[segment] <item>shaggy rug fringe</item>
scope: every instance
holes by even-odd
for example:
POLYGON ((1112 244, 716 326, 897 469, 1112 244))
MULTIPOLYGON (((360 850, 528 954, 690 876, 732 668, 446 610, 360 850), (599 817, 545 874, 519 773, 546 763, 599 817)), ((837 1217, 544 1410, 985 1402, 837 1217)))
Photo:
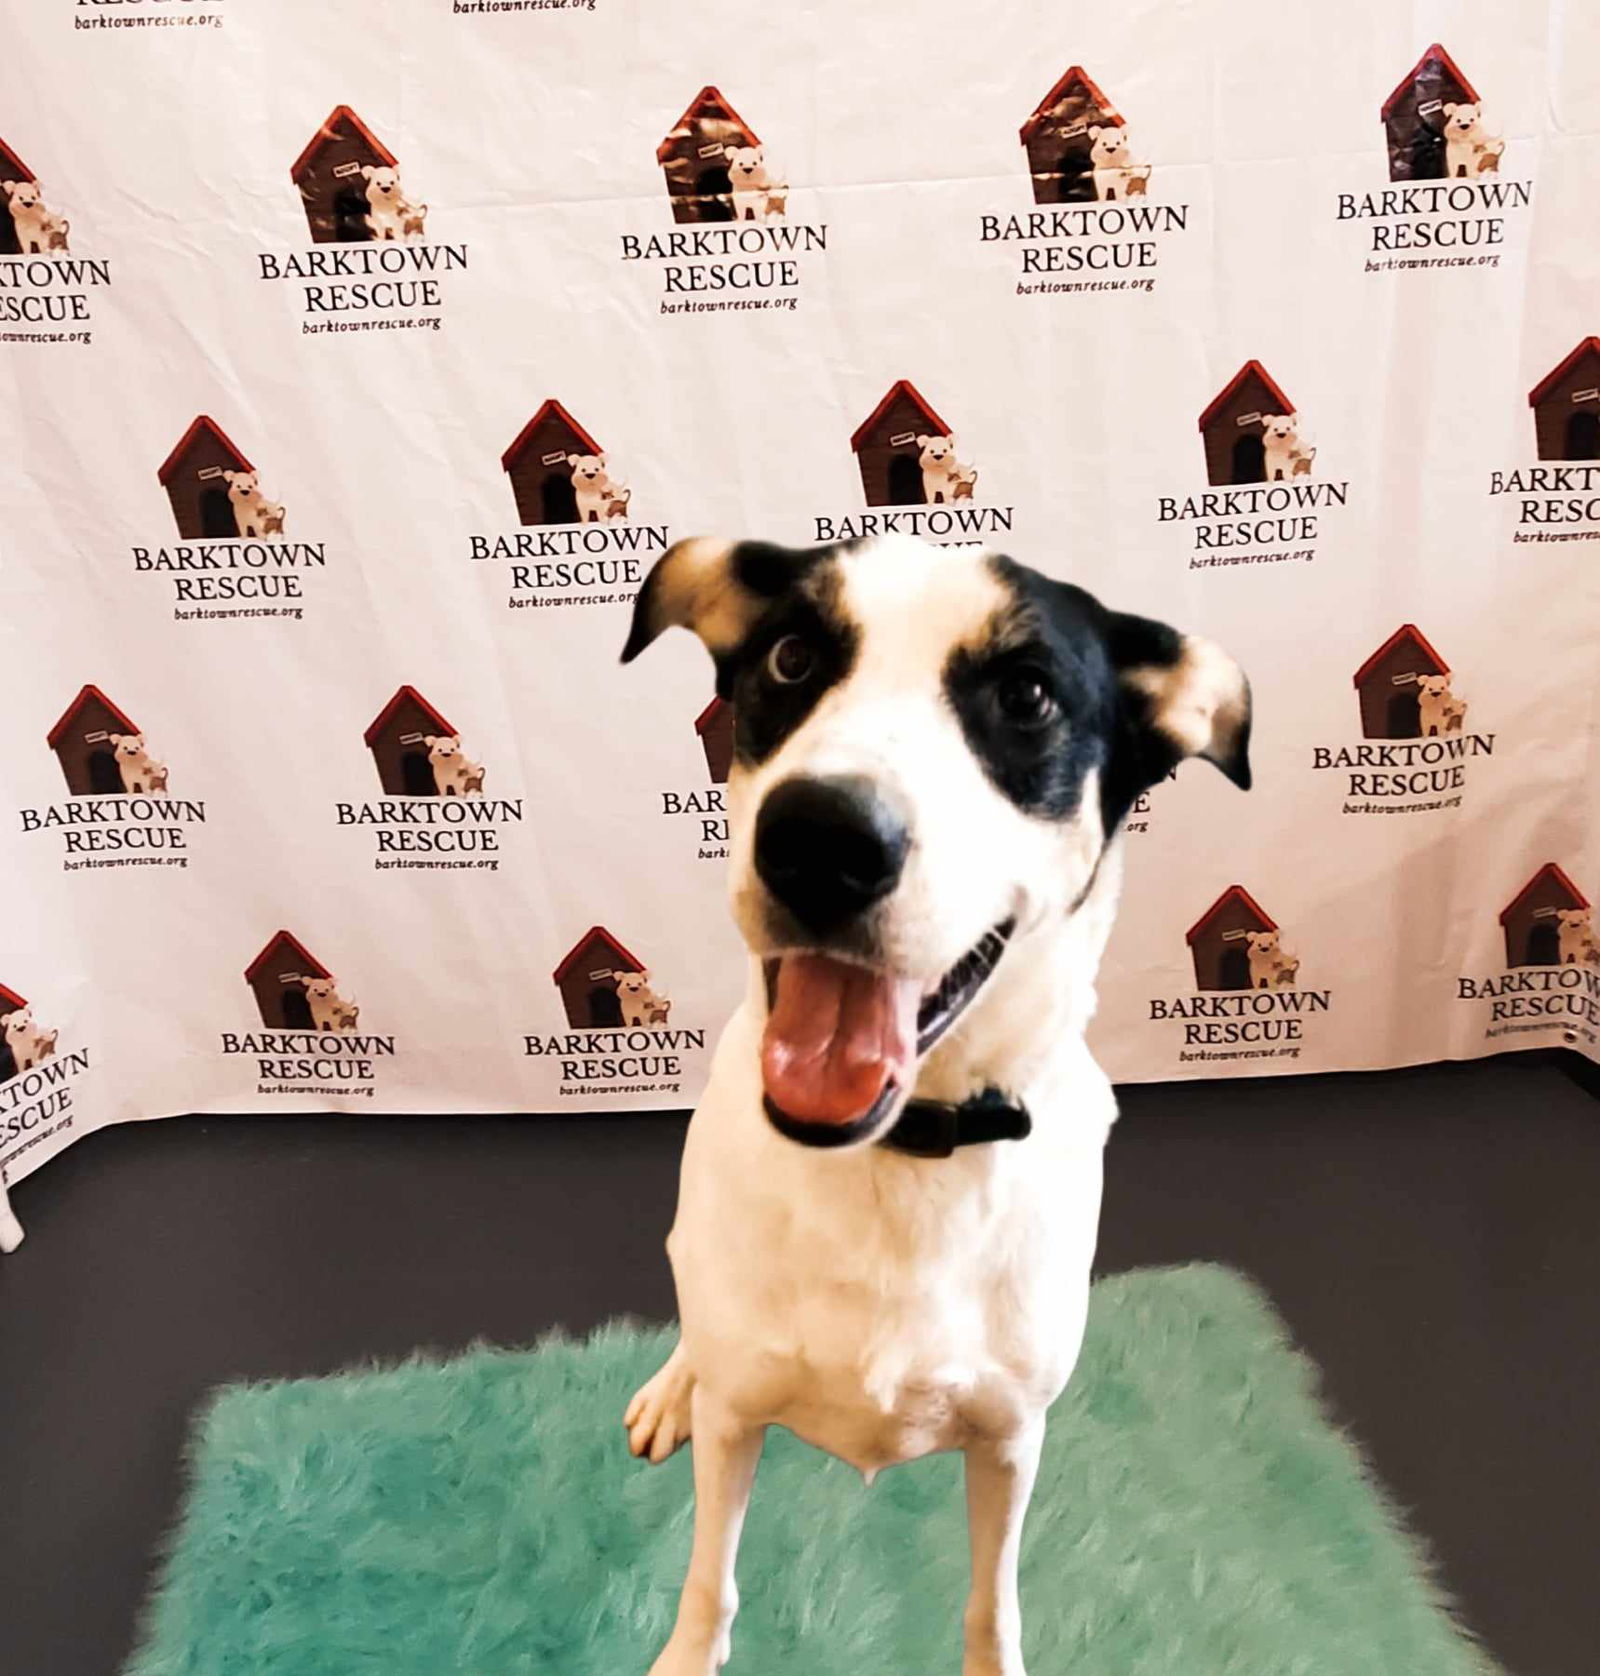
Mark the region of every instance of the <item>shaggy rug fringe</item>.
MULTIPOLYGON (((557 1335, 522 1353, 481 1349, 451 1360, 222 1390, 198 1421, 191 1449, 191 1487, 129 1676, 640 1676, 669 1630, 687 1555, 693 1494, 687 1454, 651 1469, 628 1458, 619 1419, 628 1398, 669 1349, 671 1332, 618 1322, 579 1343, 557 1335)), ((1427 1561, 1350 1444, 1320 1413, 1314 1372, 1256 1288, 1225 1269, 1200 1266, 1127 1274, 1096 1285, 1081 1367, 1055 1410, 1026 1533, 1022 1582, 1030 1676, 1490 1676, 1493 1667, 1455 1622, 1427 1561)), ((764 1458, 739 1564, 743 1603, 729 1676, 955 1676, 967 1566, 960 1461, 942 1456, 882 1475, 870 1492, 851 1470, 774 1431, 764 1458)))

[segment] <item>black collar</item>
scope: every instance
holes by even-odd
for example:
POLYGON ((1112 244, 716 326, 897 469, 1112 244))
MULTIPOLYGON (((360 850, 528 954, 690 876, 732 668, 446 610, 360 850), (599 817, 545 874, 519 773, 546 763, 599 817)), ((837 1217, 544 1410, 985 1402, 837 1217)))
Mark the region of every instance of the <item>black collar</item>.
POLYGON ((992 1086, 958 1104, 914 1098, 906 1103, 897 1121, 878 1145, 914 1156, 933 1159, 948 1158, 957 1147, 1028 1138, 1032 1128, 1030 1115, 1023 1105, 992 1086))

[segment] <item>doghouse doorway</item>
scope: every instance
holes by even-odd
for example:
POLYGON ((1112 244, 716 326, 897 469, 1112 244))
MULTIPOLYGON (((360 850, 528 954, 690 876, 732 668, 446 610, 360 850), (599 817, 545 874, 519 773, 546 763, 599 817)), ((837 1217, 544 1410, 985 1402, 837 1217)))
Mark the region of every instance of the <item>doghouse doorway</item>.
POLYGON ((540 487, 541 511, 544 523, 554 525, 572 524, 579 522, 575 490, 571 477, 553 470, 543 480, 540 487))
POLYGON ((1387 737, 1394 739, 1414 738, 1420 736, 1421 728, 1419 699, 1415 685, 1395 691, 1390 695, 1387 708, 1387 737))
POLYGON ((700 220, 708 222, 730 221, 734 219, 731 177, 726 165, 714 164, 701 171, 696 178, 695 191, 700 200, 700 220))
POLYGON ((231 501, 225 489, 210 487, 200 491, 199 504, 202 537, 227 538, 237 536, 238 530, 231 501))
POLYGON ((592 985, 588 997, 591 1028, 613 1028, 622 1026, 623 1018, 619 996, 613 983, 599 982, 592 985))
POLYGON ((1571 412, 1565 430, 1565 445, 1563 458, 1570 461, 1583 461, 1600 460, 1600 413, 1591 408, 1583 408, 1571 412))
POLYGON ((1231 482, 1236 485, 1265 481, 1265 462, 1264 445, 1261 435, 1252 431, 1240 435, 1234 442, 1231 458, 1231 482))
POLYGON ((106 747, 90 752, 87 759, 88 776, 91 794, 122 794, 124 788, 114 752, 106 747))
POLYGON ((401 757, 402 795, 434 797, 438 795, 437 785, 428 753, 425 749, 412 748, 404 751, 401 757))
POLYGON ((358 185, 347 181, 339 187, 334 196, 333 209, 335 228, 335 242, 368 242, 374 237, 368 222, 369 205, 364 184, 358 185))
POLYGON ((1248 952, 1242 943, 1232 943, 1222 951, 1218 968, 1219 988, 1226 990, 1247 990, 1251 988, 1250 968, 1248 952))
POLYGON ((888 478, 889 502, 893 505, 916 505, 925 502, 923 477, 918 458, 908 453, 894 455, 889 463, 888 478))
POLYGON ((1060 202, 1080 202, 1092 200, 1096 197, 1089 151, 1080 145, 1068 148, 1062 155, 1056 170, 1060 180, 1060 202))
POLYGON ((1447 148, 1443 133, 1435 130, 1420 117, 1411 144, 1411 179, 1416 180, 1445 178, 1447 171, 1447 148))
POLYGON ((1534 921, 1528 932, 1525 952, 1527 965, 1558 965, 1560 961, 1558 924, 1553 918, 1543 918, 1534 921))
POLYGON ((302 986, 285 986, 282 996, 282 1015, 285 1029, 291 1031, 308 1030, 315 1028, 308 998, 302 986))

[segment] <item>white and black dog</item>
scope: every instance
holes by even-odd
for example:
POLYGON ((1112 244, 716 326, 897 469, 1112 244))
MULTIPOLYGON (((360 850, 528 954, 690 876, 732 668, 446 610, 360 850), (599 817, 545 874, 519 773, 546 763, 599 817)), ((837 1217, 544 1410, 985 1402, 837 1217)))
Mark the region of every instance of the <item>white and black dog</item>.
POLYGON ((631 1450, 659 1462, 692 1435, 697 1510, 692 1555, 674 1629, 652 1676, 711 1676, 729 1657, 736 1548, 767 1425, 781 1425, 864 1472, 950 1448, 965 1451, 972 1558, 963 1676, 1022 1676, 1016 1560, 1048 1407, 1065 1385, 1081 1345, 1113 1093, 1082 1039, 1118 887, 1118 833, 1131 801, 1190 754, 1206 757, 1246 788, 1250 693, 1239 666, 1212 644, 1101 606, 1091 595, 995 555, 889 537, 806 550, 698 539, 677 544, 649 574, 637 602, 625 663, 670 625, 692 628, 715 656, 718 692, 735 707, 730 886, 734 916, 752 955, 748 993, 723 1034, 687 1139, 670 1250, 680 1309, 681 1343, 626 1411, 631 1450))

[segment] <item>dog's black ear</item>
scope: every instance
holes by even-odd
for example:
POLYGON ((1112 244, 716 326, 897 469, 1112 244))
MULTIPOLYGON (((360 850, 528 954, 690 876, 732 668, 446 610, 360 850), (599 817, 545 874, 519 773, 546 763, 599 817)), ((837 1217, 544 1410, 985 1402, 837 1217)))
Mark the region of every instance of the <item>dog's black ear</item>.
POLYGON ((666 629, 675 626, 691 628, 719 661, 738 648, 763 610, 793 585, 827 549, 792 549, 761 542, 731 542, 710 538, 692 538, 677 543, 653 566, 637 596, 630 631, 622 653, 622 663, 630 662, 666 629))
POLYGON ((1107 613, 1106 641, 1123 696, 1124 746, 1131 757, 1129 769, 1146 787, 1154 784, 1182 760, 1195 755, 1215 764, 1234 784, 1247 791, 1252 783, 1248 752, 1251 723, 1251 694, 1248 680, 1235 660, 1211 641, 1182 633, 1163 623, 1133 615, 1107 613))

